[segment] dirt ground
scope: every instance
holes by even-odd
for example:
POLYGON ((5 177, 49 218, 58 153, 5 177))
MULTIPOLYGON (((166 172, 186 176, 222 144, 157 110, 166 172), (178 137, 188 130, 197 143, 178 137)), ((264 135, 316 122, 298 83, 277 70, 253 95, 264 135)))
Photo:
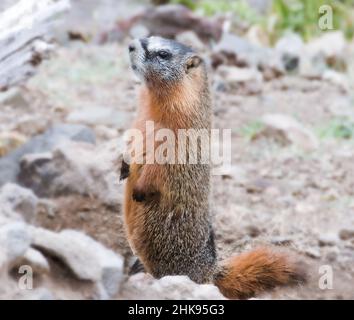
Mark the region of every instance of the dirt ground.
MULTIPOLYGON (((309 265, 310 283, 300 288, 280 290, 268 295, 264 298, 319 299, 337 298, 344 299, 353 299, 354 267, 354 241, 337 239, 336 243, 323 244, 320 239, 325 235, 338 235, 341 229, 354 225, 354 175, 353 171, 354 157, 353 141, 330 138, 321 138, 317 151, 305 152, 291 145, 283 146, 268 137, 253 139, 247 134, 263 114, 278 113, 291 115, 315 133, 327 127, 333 118, 353 112, 350 103, 350 97, 339 88, 326 82, 295 77, 283 77, 265 83, 262 94, 238 96, 232 92, 219 92, 213 89, 214 111, 214 128, 232 128, 232 156, 233 174, 226 176, 213 176, 213 193, 211 199, 220 258, 263 244, 286 247, 309 265), (322 265, 331 265, 334 275, 333 290, 320 290, 318 283, 321 276, 318 268, 322 265)), ((65 121, 70 111, 93 106, 109 106, 122 113, 122 121, 114 127, 99 125, 93 126, 98 137, 98 143, 119 135, 128 128, 136 106, 136 93, 138 86, 133 79, 127 61, 125 45, 110 44, 102 47, 74 44, 66 48, 60 49, 54 58, 41 66, 39 74, 21 89, 24 101, 18 101, 14 108, 0 111, 2 129, 16 130, 28 137, 41 132, 51 124, 65 121)), ((122 210, 120 206, 114 208, 105 206, 93 198, 72 195, 55 199, 58 211, 52 218, 45 213, 38 215, 38 224, 56 231, 67 228, 82 230, 115 251, 129 258, 130 252, 125 239, 122 223, 122 210)))
MULTIPOLYGON (((354 227, 354 139, 340 139, 321 133, 330 131, 333 120, 354 117, 352 96, 342 89, 326 81, 311 80, 294 76, 285 76, 263 83, 261 94, 241 95, 231 91, 217 91, 214 79, 214 71, 209 71, 213 98, 214 128, 232 130, 232 175, 213 176, 211 202, 217 243, 220 259, 239 253, 260 245, 270 245, 291 251, 297 259, 304 261, 309 271, 309 283, 301 287, 289 289, 280 289, 260 297, 268 299, 354 299, 354 238, 343 240, 339 236, 341 230, 354 227), (260 134, 259 122, 263 115, 273 113, 288 115, 296 119, 318 137, 319 145, 315 151, 305 151, 291 144, 282 145, 274 138, 260 134), (321 277, 320 266, 331 266, 333 273, 333 289, 323 289, 318 285, 321 277)), ((74 111, 108 107, 115 111, 116 119, 113 123, 88 124, 95 130, 98 144, 121 136, 130 125, 137 105, 136 95, 139 86, 135 81, 128 62, 127 43, 98 45, 72 42, 59 49, 51 59, 40 66, 39 73, 20 89, 20 93, 0 110, 0 131, 15 131, 28 139, 57 123, 70 122, 68 116, 74 111)), ((110 207, 102 204, 97 198, 74 195, 53 199, 57 211, 52 215, 45 211, 38 213, 36 224, 52 230, 72 229, 81 230, 130 260, 131 253, 124 234, 121 205, 110 207)), ((51 281, 54 287, 70 292, 72 288, 82 292, 78 297, 72 292, 72 299, 84 296, 90 285, 76 282, 65 267, 51 271, 62 276, 51 281)), ((119 14, 125 15, 123 8, 119 14)))

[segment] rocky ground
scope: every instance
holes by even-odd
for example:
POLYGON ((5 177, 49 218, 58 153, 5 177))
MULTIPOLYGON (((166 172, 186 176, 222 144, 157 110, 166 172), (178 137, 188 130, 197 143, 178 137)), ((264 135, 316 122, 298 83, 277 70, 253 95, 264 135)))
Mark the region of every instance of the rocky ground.
MULTIPOLYGON (((146 274, 126 275, 133 258, 125 238, 122 222, 122 187, 118 175, 123 131, 129 127, 136 108, 136 92, 139 87, 130 71, 126 49, 128 39, 101 44, 76 42, 66 42, 51 59, 40 67, 38 74, 22 87, 0 94, 0 232, 0 298, 33 299, 142 299, 146 298, 179 299, 222 299, 218 289, 211 285, 198 286, 185 277, 168 277, 156 281, 146 274), (23 274, 22 265, 31 265, 34 274, 32 291, 19 288, 23 274)), ((210 66, 210 79, 214 104, 214 128, 232 129, 232 166, 226 174, 213 176, 212 210, 220 259, 265 244, 287 249, 308 265, 310 282, 302 287, 276 290, 261 297, 267 299, 353 299, 354 275, 354 132, 353 102, 350 93, 350 64, 342 54, 351 48, 338 33, 331 38, 305 45, 301 43, 288 54, 286 40, 275 49, 261 49, 248 39, 226 34, 214 47, 203 44, 194 33, 183 33, 178 36, 181 41, 199 46, 210 66), (326 265, 333 269, 333 289, 320 289, 321 266, 326 265), (347 72, 338 72, 326 65, 333 60, 346 65, 347 72), (234 53, 238 60, 227 60, 234 53)))

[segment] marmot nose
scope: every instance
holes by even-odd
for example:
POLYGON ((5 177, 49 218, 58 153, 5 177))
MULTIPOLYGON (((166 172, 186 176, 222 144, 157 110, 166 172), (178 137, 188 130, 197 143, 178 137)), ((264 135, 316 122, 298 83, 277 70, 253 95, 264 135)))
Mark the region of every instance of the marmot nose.
POLYGON ((129 52, 134 52, 136 48, 134 44, 132 43, 131 43, 128 48, 129 52))

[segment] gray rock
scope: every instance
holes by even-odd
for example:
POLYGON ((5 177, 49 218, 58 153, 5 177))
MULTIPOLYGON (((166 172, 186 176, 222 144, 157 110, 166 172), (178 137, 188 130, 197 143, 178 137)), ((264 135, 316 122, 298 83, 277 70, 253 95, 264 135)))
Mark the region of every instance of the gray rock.
POLYGON ((146 299, 159 300, 221 300, 225 299, 216 286, 209 284, 203 284, 201 285, 194 282, 186 276, 167 276, 160 279, 154 279, 151 275, 143 273, 138 273, 138 274, 131 276, 123 286, 121 293, 121 298, 126 299, 137 299, 142 300, 146 299))
POLYGON ((31 235, 28 230, 27 226, 23 223, 18 222, 14 223, 10 223, 2 226, 0 226, 0 246, 4 251, 6 255, 7 263, 14 263, 18 258, 23 257, 26 252, 30 246, 31 242, 31 235))
POLYGON ((340 230, 339 235, 340 239, 342 240, 346 240, 353 239, 354 237, 354 227, 353 229, 349 229, 348 228, 340 230))
POLYGON ((240 68, 231 66, 218 66, 216 78, 217 79, 218 75, 224 82, 226 89, 238 94, 256 94, 262 92, 263 76, 260 72, 255 69, 244 68, 240 68))
POLYGON ((21 290, 20 292, 13 296, 14 301, 15 300, 54 300, 55 298, 52 292, 46 288, 36 288, 38 289, 30 290, 21 290))
POLYGON ((228 64, 232 64, 238 67, 246 67, 254 69, 262 70, 265 79, 270 79, 279 76, 285 72, 281 58, 281 56, 276 50, 252 44, 252 43, 236 35, 228 33, 224 33, 219 43, 213 48, 213 65, 216 66, 222 63, 228 62, 228 64))
POLYGON ((149 32, 148 28, 141 24, 136 24, 130 29, 129 33, 132 39, 133 38, 144 38, 149 36, 149 32))
POLYGON ((19 213, 24 220, 29 223, 33 222, 35 218, 38 201, 38 199, 32 190, 24 188, 18 185, 11 183, 7 183, 1 188, 0 193, 0 204, 6 207, 8 212, 14 212, 19 213))
POLYGON ((9 223, 23 221, 23 217, 17 212, 13 211, 11 207, 8 203, 4 202, 2 204, 1 202, 0 213, 0 226, 3 226, 9 223))
MULTIPOLYGON (((18 283, 11 279, 8 273, 7 265, 4 265, 2 269, 1 264, 1 260, 0 263, 0 284, 1 282, 0 289, 0 300, 11 300, 13 299, 15 294, 19 292, 18 283)), ((1 254, 1 250, 0 248, 0 252, 1 254)))
POLYGON ((318 259, 321 258, 321 253, 319 249, 320 248, 314 247, 310 248, 305 248, 302 252, 309 257, 314 259, 318 259))
POLYGON ((21 259, 17 262, 17 267, 20 267, 22 265, 28 265, 32 268, 34 273, 40 275, 49 272, 50 268, 49 264, 47 260, 43 254, 39 251, 33 248, 28 248, 21 259))
POLYGON ((339 240, 337 235, 335 234, 321 234, 318 240, 320 246, 333 246, 337 244, 338 240, 339 240))
MULTIPOLYGON (((4 274, 6 272, 7 262, 8 262, 7 259, 7 251, 6 253, 5 248, 0 248, 0 274, 4 274)), ((1 277, 0 279, 1 281, 1 277)))
POLYGON ((339 254, 338 250, 335 246, 334 250, 327 252, 326 256, 326 260, 330 262, 334 262, 337 261, 339 254))
POLYGON ((346 50, 347 43, 345 39, 344 33, 341 31, 335 31, 333 32, 329 32, 325 33, 320 37, 308 43, 306 50, 310 56, 314 57, 318 56, 322 56, 327 60, 337 61, 344 58, 346 50))
POLYGON ((23 145, 4 157, 0 159, 0 186, 7 182, 16 182, 17 176, 19 172, 19 164, 22 157, 27 154, 32 153, 40 153, 50 151, 61 142, 70 140, 75 141, 81 141, 89 143, 95 143, 95 133, 89 128, 82 125, 59 124, 59 125, 54 126, 41 135, 36 136, 23 145))
POLYGON ((206 47, 205 46, 198 36, 194 31, 186 31, 177 35, 176 38, 177 41, 193 48, 199 52, 200 52, 204 51, 206 47))
POLYGON ((90 107, 80 110, 76 110, 71 112, 67 117, 66 121, 73 123, 83 123, 89 125, 104 125, 113 127, 118 128, 125 128, 126 124, 131 122, 132 118, 132 113, 118 110, 108 107, 90 107))
POLYGON ((347 92, 350 92, 350 80, 348 76, 342 73, 338 72, 334 70, 327 70, 323 73, 322 78, 325 80, 337 86, 347 92))
POLYGON ((165 4, 167 5, 156 6, 148 8, 137 17, 133 17, 135 24, 140 24, 145 26, 149 31, 149 35, 157 35, 168 38, 172 38, 181 33, 187 30, 192 30, 198 34, 199 38, 206 41, 212 39, 219 39, 222 31, 222 23, 216 19, 209 18, 196 14, 185 6, 178 4, 165 4))
POLYGON ((115 295, 118 291, 123 278, 123 258, 86 235, 80 232, 72 230, 65 230, 57 233, 40 228, 36 228, 32 227, 33 243, 36 247, 59 258, 71 269, 78 279, 87 280, 101 284, 109 296, 115 295))
POLYGON ((247 233, 250 237, 255 238, 259 236, 262 232, 262 230, 256 226, 252 225, 250 225, 245 228, 247 233))
POLYGON ((259 135, 260 136, 274 137, 277 140, 281 141, 285 144, 293 144, 302 149, 308 151, 314 150, 318 148, 319 142, 317 138, 314 133, 310 130, 306 128, 300 123, 292 117, 282 114, 267 114, 262 117, 262 121, 265 127, 259 135))
POLYGON ((52 153, 26 156, 21 160, 21 170, 19 176, 19 181, 24 185, 33 190, 38 195, 42 197, 48 197, 76 193, 86 195, 93 195, 97 197, 105 203, 111 205, 116 205, 121 203, 119 196, 120 192, 119 177, 119 170, 120 162, 118 161, 123 149, 123 145, 119 139, 114 139, 113 141, 97 146, 85 143, 71 142, 64 143, 57 147, 52 153))
POLYGON ((321 78, 324 73, 328 68, 330 66, 334 64, 345 64, 345 59, 347 50, 347 44, 344 35, 342 31, 336 31, 334 32, 326 32, 320 37, 308 43, 305 47, 304 51, 302 55, 300 66, 300 75, 310 78, 321 78))
POLYGON ((297 34, 290 34, 283 37, 278 40, 275 46, 276 51, 280 53, 283 64, 285 70, 289 72, 296 71, 299 67, 304 50, 305 45, 301 37, 297 34))
POLYGON ((236 35, 228 33, 224 33, 219 43, 215 46, 213 51, 216 53, 224 53, 233 55, 237 60, 237 64, 241 64, 249 66, 255 66, 258 62, 258 55, 256 51, 256 47, 248 41, 236 35))
POLYGON ((55 202, 51 200, 47 199, 39 199, 37 207, 37 213, 39 214, 43 214, 51 218, 55 217, 58 211, 58 208, 55 202))
POLYGON ((294 241, 290 238, 285 236, 276 236, 271 239, 271 243, 278 246, 288 246, 292 244, 293 242, 294 241))
POLYGON ((304 53, 306 54, 303 54, 300 61, 299 70, 299 75, 305 78, 314 79, 321 79, 321 78, 323 74, 327 69, 328 68, 326 64, 325 58, 323 54, 320 54, 316 56, 311 56, 310 54, 304 53))
POLYGON ((4 92, 0 92, 0 105, 5 105, 18 106, 22 106, 26 105, 26 101, 24 99, 20 89, 16 87, 14 87, 4 92))

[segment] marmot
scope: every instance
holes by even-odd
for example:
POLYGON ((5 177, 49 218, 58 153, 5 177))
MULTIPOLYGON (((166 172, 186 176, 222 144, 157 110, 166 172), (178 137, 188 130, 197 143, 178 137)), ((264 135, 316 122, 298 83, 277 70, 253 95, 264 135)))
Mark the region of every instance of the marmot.
MULTIPOLYGON (((275 286, 297 284, 305 281, 305 274, 300 266, 284 254, 267 248, 259 248, 232 258, 218 265, 214 241, 214 235, 209 206, 210 176, 210 165, 205 163, 189 164, 138 164, 133 162, 122 166, 121 179, 126 178, 124 214, 127 237, 133 251, 139 258, 134 269, 141 267, 147 272, 158 278, 168 275, 187 275, 197 283, 214 283, 226 297, 236 299, 249 298, 275 286)), ((210 132, 211 124, 211 103, 206 68, 203 60, 194 50, 175 41, 157 37, 151 37, 132 41, 129 50, 132 68, 143 82, 137 119, 133 128, 141 130, 145 137, 145 121, 153 121, 156 129, 167 128, 175 132, 180 129, 206 129, 210 132)), ((144 160, 150 151, 144 148, 144 160)))

